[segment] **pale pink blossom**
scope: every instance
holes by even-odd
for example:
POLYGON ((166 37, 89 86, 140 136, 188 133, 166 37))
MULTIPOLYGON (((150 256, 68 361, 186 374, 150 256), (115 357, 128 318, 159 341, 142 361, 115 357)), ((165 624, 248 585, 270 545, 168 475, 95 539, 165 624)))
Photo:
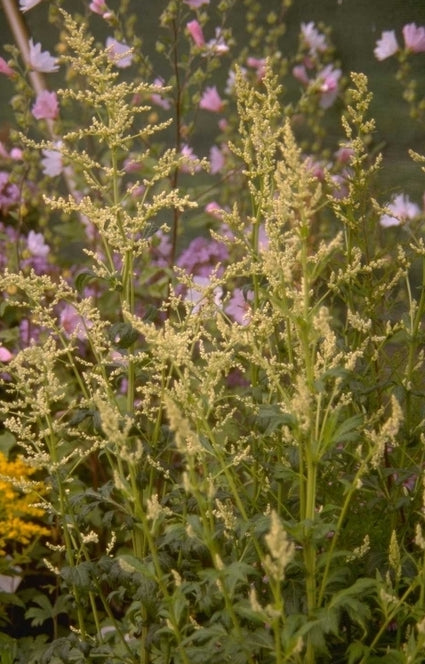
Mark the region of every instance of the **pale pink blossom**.
POLYGON ((328 169, 328 165, 325 162, 317 160, 311 156, 307 156, 304 162, 304 166, 308 173, 310 173, 312 177, 314 177, 321 181, 323 181, 325 177, 325 173, 328 169))
POLYGON ((419 216, 421 212, 419 206, 412 202, 407 195, 400 194, 395 196, 391 202, 384 207, 389 211, 380 217, 380 225, 384 227, 398 226, 403 224, 409 220, 413 219, 419 216))
POLYGON ((213 217, 217 219, 222 220, 224 213, 225 215, 225 211, 216 201, 212 201, 206 205, 205 208, 205 212, 213 217))
POLYGON ((186 5, 193 9, 196 9, 200 7, 205 4, 209 4, 210 0, 183 0, 186 5))
POLYGON ((304 65, 297 65, 292 68, 292 73, 295 79, 302 83, 302 84, 307 86, 310 82, 306 69, 304 65))
POLYGON ((310 55, 314 57, 319 52, 325 51, 327 47, 326 42, 326 36, 320 33, 315 26, 314 22, 310 22, 308 23, 301 23, 301 33, 303 38, 309 49, 310 55))
POLYGON ((10 177, 8 172, 4 171, 0 171, 0 211, 7 212, 9 208, 19 203, 20 199, 20 191, 18 186, 14 183, 10 181, 10 177))
POLYGON ((133 58, 130 47, 126 44, 118 41, 111 37, 106 38, 106 47, 108 51, 109 56, 111 60, 117 67, 121 68, 125 68, 129 67, 132 63, 133 58))
POLYGON ((411 23, 404 26, 402 30, 406 48, 414 53, 423 52, 425 51, 425 27, 417 27, 415 23, 411 23))
POLYGON ((209 158, 210 164, 210 170, 211 174, 216 174, 220 172, 223 168, 225 163, 225 159, 223 153, 223 152, 220 148, 216 146, 212 146, 210 150, 209 158))
POLYGON ((37 96, 36 101, 32 108, 32 113, 35 118, 39 120, 42 119, 56 119, 59 112, 59 106, 56 93, 43 90, 37 96))
POLYGON ((217 27, 215 30, 215 38, 208 41, 206 45, 208 51, 216 54, 221 55, 229 51, 229 47, 226 43, 222 34, 221 28, 217 27))
POLYGON ((53 177, 61 174, 63 170, 63 165, 61 152, 57 149, 43 149, 41 153, 45 156, 41 160, 43 174, 53 177))
POLYGON ((30 252, 33 256, 41 257, 45 258, 49 254, 50 248, 45 242, 44 237, 42 233, 37 233, 32 230, 30 230, 27 237, 27 247, 30 252))
POLYGON ((181 171, 187 173, 191 173, 198 172, 201 168, 200 162, 198 157, 194 153, 192 148, 186 144, 183 144, 181 148, 181 155, 185 158, 181 166, 181 171))
POLYGON ((258 244, 260 252, 266 252, 269 246, 269 238, 267 234, 266 229, 264 224, 261 224, 259 228, 259 233, 258 244))
POLYGON ((218 112, 222 111, 224 107, 224 103, 219 94, 217 90, 216 86, 208 86, 205 90, 201 98, 200 103, 200 108, 206 110, 214 112, 218 112))
POLYGON ((2 363, 8 362, 13 358, 13 354, 6 348, 2 346, 0 346, 0 362, 4 362, 2 363))
POLYGON ((49 73, 57 71, 59 67, 57 58, 53 57, 48 51, 41 51, 41 43, 34 44, 32 38, 29 41, 29 64, 33 70, 44 73, 49 73))
POLYGON ((19 7, 20 11, 25 12, 31 9, 35 6, 39 4, 42 0, 19 0, 19 7))
POLYGON ((266 59, 262 58, 248 57, 246 62, 248 66, 254 68, 256 71, 257 79, 261 81, 264 77, 266 68, 266 59))
POLYGON ((160 229, 152 237, 151 253, 152 257, 151 260, 153 265, 160 267, 165 267, 169 265, 171 253, 172 253, 172 244, 169 235, 160 229))
POLYGON ((320 106, 323 108, 328 108, 332 105, 336 98, 338 93, 338 83, 343 71, 339 69, 335 69, 332 65, 328 65, 318 74, 317 79, 319 83, 320 99, 320 106))
POLYGON ((187 23, 186 26, 187 29, 196 46, 201 47, 205 46, 205 40, 201 26, 197 20, 193 18, 193 20, 187 23))
POLYGON ((90 322, 84 319, 76 310, 72 305, 67 303, 64 306, 59 315, 59 325, 68 337, 75 336, 81 341, 84 341, 87 337, 87 331, 92 326, 90 322))
POLYGON ((103 16, 107 9, 106 3, 102 0, 92 0, 92 1, 89 6, 89 9, 93 12, 102 16, 103 16))
POLYGON ((143 163, 139 160, 134 155, 130 155, 124 160, 123 164, 123 168, 126 173, 130 173, 138 171, 140 171, 142 164, 143 163))
MULTIPOLYGON (((193 276, 193 287, 189 287, 186 293, 185 301, 193 305, 192 313, 196 313, 200 310, 201 306, 208 301, 207 295, 210 285, 210 281, 208 277, 200 276, 193 276)), ((223 291, 221 287, 216 287, 213 292, 215 306, 220 308, 223 291)))
POLYGON ((377 59, 381 61, 395 54, 399 49, 399 47, 394 30, 389 31, 383 31, 380 39, 376 42, 376 46, 374 50, 374 54, 377 59))
POLYGON ((250 301, 252 301, 254 297, 254 292, 247 291, 246 296, 241 288, 235 288, 229 301, 229 302, 225 308, 225 312, 241 325, 245 326, 249 323, 251 315, 251 310, 250 301))
POLYGON ((335 156, 338 163, 343 164, 349 163, 354 154, 354 150, 352 148, 345 146, 344 145, 335 152, 335 156))
POLYGON ((14 71, 7 63, 4 59, 5 58, 0 57, 0 73, 5 75, 9 77, 13 76, 15 72, 14 71))
POLYGON ((170 101, 162 96, 160 92, 164 85, 164 81, 161 77, 157 77, 153 82, 154 86, 158 88, 158 92, 151 95, 151 101, 155 104, 165 109, 166 110, 170 109, 171 105, 170 101))
POLYGON ((23 151, 22 149, 17 147, 13 147, 10 151, 10 155, 9 155, 12 160, 17 161, 21 160, 23 157, 23 151))

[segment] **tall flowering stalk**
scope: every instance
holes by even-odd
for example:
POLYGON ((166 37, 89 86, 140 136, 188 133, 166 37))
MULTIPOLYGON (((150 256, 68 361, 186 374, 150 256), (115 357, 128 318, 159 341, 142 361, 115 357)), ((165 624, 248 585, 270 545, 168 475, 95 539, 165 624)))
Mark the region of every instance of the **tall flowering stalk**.
MULTIPOLYGON (((50 661, 143 664, 209 664, 232 661, 248 664, 316 663, 337 660, 356 663, 401 652, 405 662, 421 662, 423 641, 423 418, 422 298, 414 288, 423 257, 421 212, 403 196, 383 205, 373 198, 373 181, 381 162, 370 158, 369 145, 375 126, 368 114, 371 100, 366 77, 355 73, 342 110, 343 140, 330 166, 308 152, 309 141, 321 149, 321 119, 331 104, 342 104, 339 70, 330 62, 326 36, 311 23, 301 24, 302 41, 294 72, 305 89, 297 107, 286 105, 281 77, 289 63, 276 49, 289 3, 267 14, 267 37, 256 23, 264 8, 245 0, 250 45, 262 53, 240 52, 240 66, 231 69, 226 88, 208 77, 227 56, 236 38, 223 24, 233 2, 220 3, 222 21, 211 30, 207 1, 172 0, 160 15, 163 39, 156 47, 172 70, 168 81, 155 77, 121 5, 116 13, 104 3, 93 2, 87 10, 115 32, 99 47, 83 21, 54 6, 54 17, 62 32, 59 62, 32 42, 32 67, 64 67, 67 84, 52 97, 34 98, 19 71, 18 56, 8 65, 20 92, 17 99, 24 128, 47 119, 53 121, 56 135, 41 141, 21 132, 26 162, 49 178, 43 202, 50 237, 44 238, 37 223, 15 243, 16 263, 2 258, 1 414, 14 455, 19 448, 44 480, 46 586, 26 595, 24 622, 45 629, 47 638, 15 641, 30 664, 50 661), (214 114, 221 133, 212 159, 214 197, 204 215, 198 204, 211 194, 192 144, 200 114, 214 114), (75 187, 64 195, 60 177, 71 166, 75 187), (207 218, 212 225, 211 236, 191 237, 207 218), (313 136, 301 142, 297 137, 301 116, 313 136), (69 259, 65 270, 55 269, 54 247, 59 261, 69 259), (179 241, 187 240, 187 248, 179 254, 179 241)), ((24 201, 13 186, 4 198, 1 243, 8 248, 15 240, 13 206, 24 201)), ((422 31, 408 31, 410 48, 421 48, 422 31)))

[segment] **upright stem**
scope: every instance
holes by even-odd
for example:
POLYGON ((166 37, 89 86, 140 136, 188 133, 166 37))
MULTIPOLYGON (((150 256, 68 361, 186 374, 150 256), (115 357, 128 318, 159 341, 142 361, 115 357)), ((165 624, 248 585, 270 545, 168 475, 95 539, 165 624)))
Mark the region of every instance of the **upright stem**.
MULTIPOLYGON (((180 155, 181 147, 181 87, 179 67, 178 36, 179 32, 176 19, 172 20, 173 34, 173 64, 176 88, 175 91, 175 145, 176 153, 180 155)), ((174 265, 176 255, 180 212, 175 206, 173 209, 173 222, 171 242, 170 263, 170 268, 174 265)), ((178 165, 174 170, 171 181, 171 186, 173 190, 178 187, 179 170, 178 165)))

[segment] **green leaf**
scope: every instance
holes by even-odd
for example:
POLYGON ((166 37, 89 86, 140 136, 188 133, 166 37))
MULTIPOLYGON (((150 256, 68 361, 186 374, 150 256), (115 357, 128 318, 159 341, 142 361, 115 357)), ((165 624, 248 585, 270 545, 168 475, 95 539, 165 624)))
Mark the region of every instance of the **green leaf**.
POLYGON ((61 576, 70 588, 73 586, 86 592, 94 588, 92 578, 95 572, 95 567, 94 563, 85 561, 73 567, 68 566, 61 569, 61 576))
POLYGON ((31 599, 33 602, 39 606, 32 606, 26 611, 25 616, 28 619, 32 619, 31 624, 33 626, 41 626, 48 620, 54 618, 61 613, 66 613, 68 609, 66 596, 59 596, 53 605, 46 595, 40 594, 31 599))
POLYGON ((360 641, 354 641, 349 645, 348 650, 348 655, 349 655, 347 664, 355 664, 360 661, 363 657, 367 657, 370 652, 370 647, 360 641))
POLYGON ((96 278, 96 274, 90 270, 85 271, 81 272, 76 276, 75 281, 75 286, 76 290, 80 293, 84 290, 84 288, 96 278))
POLYGON ((108 333, 110 340, 119 348, 127 348, 131 346, 140 336, 138 332, 132 327, 130 323, 119 322, 112 325, 109 330, 108 333))
POLYGON ((9 452, 13 447, 16 443, 15 435, 8 431, 4 431, 0 436, 0 452, 4 454, 5 457, 8 457, 9 452))

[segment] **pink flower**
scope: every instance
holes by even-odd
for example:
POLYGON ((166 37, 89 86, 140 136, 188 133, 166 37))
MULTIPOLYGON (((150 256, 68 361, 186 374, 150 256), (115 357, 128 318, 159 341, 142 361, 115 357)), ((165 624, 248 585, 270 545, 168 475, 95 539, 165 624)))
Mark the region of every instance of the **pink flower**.
POLYGON ((32 114, 37 120, 44 119, 56 119, 59 112, 59 107, 56 93, 44 90, 38 94, 36 101, 32 108, 32 114))
POLYGON ((205 41, 201 25, 200 26, 199 22, 195 19, 186 24, 186 27, 196 46, 201 47, 205 46, 205 41))
POLYGON ((307 73, 306 69, 304 65, 297 65, 292 68, 292 73, 295 79, 302 83, 302 84, 307 86, 309 84, 310 80, 307 74, 307 73))
POLYGON ((257 76, 258 80, 262 80, 265 74, 266 59, 264 58, 247 57, 247 65, 255 69, 257 76))
POLYGON ((41 0, 19 0, 19 7, 20 11, 25 12, 32 8, 38 4, 39 4, 41 0))
POLYGON ((91 326, 90 322, 85 320, 76 310, 71 304, 65 304, 61 312, 60 311, 59 322, 60 326, 68 337, 75 336, 81 341, 84 341, 87 337, 87 331, 91 326))
POLYGON ((406 48, 414 53, 423 52, 425 51, 425 27, 417 27, 415 23, 411 23, 404 26, 402 30, 406 48))
POLYGON ((30 252, 34 256, 41 257, 45 258, 49 253, 50 249, 48 245, 45 243, 43 234, 30 230, 27 237, 27 247, 30 252))
POLYGON ((89 6, 89 9, 93 12, 102 16, 107 11, 107 7, 105 2, 103 1, 105 0, 92 0, 92 1, 89 6))
POLYGON ((377 42, 374 50, 374 54, 377 59, 381 61, 393 55, 398 51, 399 47, 395 34, 394 30, 390 31, 383 31, 381 37, 377 42))
POLYGON ((177 261, 177 265, 182 268, 189 274, 205 277, 209 277, 212 272, 216 272, 220 275, 223 271, 222 264, 228 260, 229 254, 227 247, 224 244, 213 239, 208 239, 201 236, 197 236, 192 240, 187 248, 182 252, 177 261))
POLYGON ((14 71, 7 63, 4 59, 5 58, 0 57, 0 73, 6 75, 6 76, 11 77, 14 75, 14 71))
POLYGON ((419 206, 411 202, 408 196, 400 194, 393 198, 392 202, 385 206, 390 214, 386 213, 380 218, 380 225, 384 227, 398 226, 415 217, 419 216, 421 212, 419 206))
POLYGON ((29 41, 29 63, 32 69, 39 72, 47 73, 56 72, 59 68, 57 58, 53 57, 48 51, 41 52, 41 43, 34 44, 32 38, 29 41))
POLYGON ((133 156, 129 155, 124 161, 123 166, 124 171, 127 173, 136 172, 136 171, 140 171, 142 164, 142 162, 137 160, 138 159, 133 156))
POLYGON ((206 110, 214 112, 219 112, 223 110, 224 104, 217 90, 216 86, 207 87, 202 96, 200 102, 200 108, 206 110))
POLYGON ((19 202, 20 198, 20 191, 18 186, 10 181, 8 173, 4 171, 0 171, 0 210, 3 212, 7 212, 10 207, 15 205, 19 202))
POLYGON ((110 59, 117 67, 122 68, 126 68, 130 66, 133 58, 130 47, 124 43, 119 42, 112 37, 108 37, 106 41, 106 47, 108 51, 110 59))
POLYGON ((13 354, 6 348, 2 346, 0 346, 0 362, 4 362, 2 363, 8 362, 13 358, 13 354))
POLYGON ((342 74, 341 69, 334 69, 332 65, 328 65, 319 73, 317 79, 320 83, 319 90, 321 94, 320 105, 323 108, 329 108, 335 100, 338 93, 338 81, 342 74))
POLYGON ((206 205, 205 208, 205 212, 215 218, 220 220, 222 219, 225 212, 225 211, 216 201, 212 201, 206 205))
POLYGON ((185 158, 181 166, 181 171, 185 173, 191 173, 198 172, 201 168, 198 157, 194 154, 193 149, 186 144, 183 144, 181 148, 181 155, 185 158))
POLYGON ((338 163, 343 164, 349 163, 351 159, 354 154, 354 150, 352 148, 345 146, 340 147, 335 153, 335 156, 338 163))
MULTIPOLYGON (((206 299, 207 292, 210 285, 210 281, 208 277, 200 276, 195 276, 193 279, 193 287, 189 287, 186 294, 185 299, 188 302, 193 305, 192 313, 197 313, 203 304, 209 300, 206 299)), ((214 303, 217 308, 221 306, 222 291, 221 287, 216 287, 213 292, 214 298, 214 303)))
POLYGON ((208 51, 216 54, 221 55, 229 51, 229 46, 225 43, 224 38, 222 34, 221 28, 216 27, 215 30, 215 38, 211 40, 206 44, 208 51))
POLYGON ((209 4, 210 0, 183 0, 190 8, 195 9, 199 8, 200 7, 204 4, 209 4))
POLYGON ((228 304, 225 308, 225 312, 235 320, 239 324, 244 326, 248 324, 250 319, 250 314, 251 308, 248 302, 253 300, 254 294, 252 291, 248 291, 245 295, 242 289, 236 288, 233 292, 228 304))
POLYGON ((159 230, 152 237, 151 253, 152 255, 152 264, 159 267, 165 267, 168 265, 172 250, 172 245, 168 234, 163 232, 165 231, 159 230))
MULTIPOLYGON (((63 169, 63 165, 61 152, 56 149, 45 149, 41 151, 43 152, 44 157, 41 161, 43 173, 48 176, 53 177, 61 174, 63 169)), ((60 147, 60 144, 57 145, 60 147)))
POLYGON ((326 37, 317 30, 313 21, 308 23, 301 23, 301 30, 302 36, 309 49, 310 55, 314 57, 317 53, 325 51, 327 47, 326 42, 326 37))
POLYGON ((164 80, 158 76, 154 81, 154 86, 158 88, 158 93, 153 93, 151 96, 151 101, 157 105, 167 110, 171 107, 170 101, 164 98, 160 93, 161 88, 163 88, 164 84, 164 80))
POLYGON ((211 174, 219 173, 223 169, 225 162, 224 156, 222 150, 216 146, 212 146, 210 150, 209 161, 210 159, 210 170, 211 174))

